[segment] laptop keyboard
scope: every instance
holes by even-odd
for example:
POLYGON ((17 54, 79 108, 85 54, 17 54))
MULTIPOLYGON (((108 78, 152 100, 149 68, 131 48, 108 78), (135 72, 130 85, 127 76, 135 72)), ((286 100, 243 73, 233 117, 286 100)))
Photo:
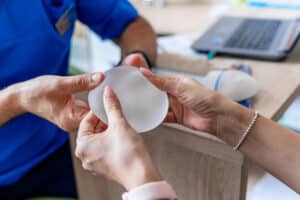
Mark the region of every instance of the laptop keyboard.
POLYGON ((280 26, 281 22, 280 20, 273 20, 251 19, 246 19, 238 28, 236 31, 229 39, 225 44, 225 47, 230 48, 250 49, 253 50, 265 50, 269 49, 272 43, 277 31, 280 26))

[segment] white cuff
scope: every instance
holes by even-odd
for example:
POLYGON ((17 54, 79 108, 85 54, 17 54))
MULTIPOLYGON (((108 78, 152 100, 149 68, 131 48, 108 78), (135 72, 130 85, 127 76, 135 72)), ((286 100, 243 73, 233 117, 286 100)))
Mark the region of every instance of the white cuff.
POLYGON ((153 182, 145 184, 136 188, 135 188, 129 192, 123 194, 122 197, 123 200, 152 200, 161 199, 176 200, 177 196, 171 185, 170 185, 165 181, 162 181, 158 182, 153 182))

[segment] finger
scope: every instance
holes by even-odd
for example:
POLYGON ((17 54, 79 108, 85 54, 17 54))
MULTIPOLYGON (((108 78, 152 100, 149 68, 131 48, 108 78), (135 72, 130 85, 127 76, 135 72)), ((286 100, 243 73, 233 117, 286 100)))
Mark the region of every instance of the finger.
POLYGON ((81 122, 79 127, 78 136, 79 137, 96 133, 96 128, 100 126, 99 124, 102 124, 100 125, 105 126, 105 124, 100 120, 96 117, 92 111, 90 111, 84 118, 81 122))
POLYGON ((180 104, 176 98, 177 97, 175 97, 171 95, 169 95, 169 104, 173 114, 174 114, 176 121, 176 123, 182 123, 182 121, 184 113, 184 109, 182 105, 183 104, 180 104))
POLYGON ((120 120, 124 119, 123 113, 122 112, 121 105, 117 97, 113 91, 108 85, 105 89, 103 99, 104 97, 104 106, 107 116, 109 125, 117 124, 120 120))
POLYGON ((125 57, 122 63, 122 64, 127 65, 138 67, 140 67, 149 68, 149 67, 144 57, 139 53, 133 53, 135 54, 131 54, 125 57))
POLYGON ((61 79, 59 86, 61 87, 61 89, 71 94, 79 92, 88 91, 95 88, 97 86, 104 80, 104 76, 103 73, 95 73, 93 74, 87 74, 75 76, 66 77, 62 78, 61 79))
POLYGON ((140 69, 143 75, 153 84, 158 88, 161 90, 165 91, 175 96, 177 96, 179 83, 181 77, 177 76, 162 76, 153 74, 149 69, 142 68, 140 69))

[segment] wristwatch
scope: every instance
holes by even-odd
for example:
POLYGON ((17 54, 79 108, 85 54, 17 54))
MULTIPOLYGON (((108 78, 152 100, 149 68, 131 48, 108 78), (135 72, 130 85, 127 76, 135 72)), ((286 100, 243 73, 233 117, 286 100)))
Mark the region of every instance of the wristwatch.
MULTIPOLYGON (((148 55, 144 51, 138 50, 134 50, 136 51, 132 51, 128 53, 124 56, 124 58, 128 56, 128 55, 135 54, 141 54, 144 58, 146 62, 150 69, 153 67, 153 64, 150 59, 148 55)), ((118 63, 116 66, 122 65, 121 64, 123 61, 123 57, 118 63)))

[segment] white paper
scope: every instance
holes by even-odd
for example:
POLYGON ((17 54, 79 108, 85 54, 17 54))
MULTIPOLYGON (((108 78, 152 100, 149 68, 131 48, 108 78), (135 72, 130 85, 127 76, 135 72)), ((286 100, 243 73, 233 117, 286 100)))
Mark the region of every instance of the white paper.
POLYGON ((88 98, 90 107, 97 117, 107 124, 107 117, 104 109, 103 100, 103 95, 105 87, 108 85, 112 88, 120 100, 124 115, 131 126, 138 132, 145 132, 153 129, 162 123, 168 111, 168 98, 166 93, 158 89, 145 78, 137 68, 128 66, 123 66, 109 70, 105 74, 105 79, 103 83, 95 89, 90 92, 88 98))

